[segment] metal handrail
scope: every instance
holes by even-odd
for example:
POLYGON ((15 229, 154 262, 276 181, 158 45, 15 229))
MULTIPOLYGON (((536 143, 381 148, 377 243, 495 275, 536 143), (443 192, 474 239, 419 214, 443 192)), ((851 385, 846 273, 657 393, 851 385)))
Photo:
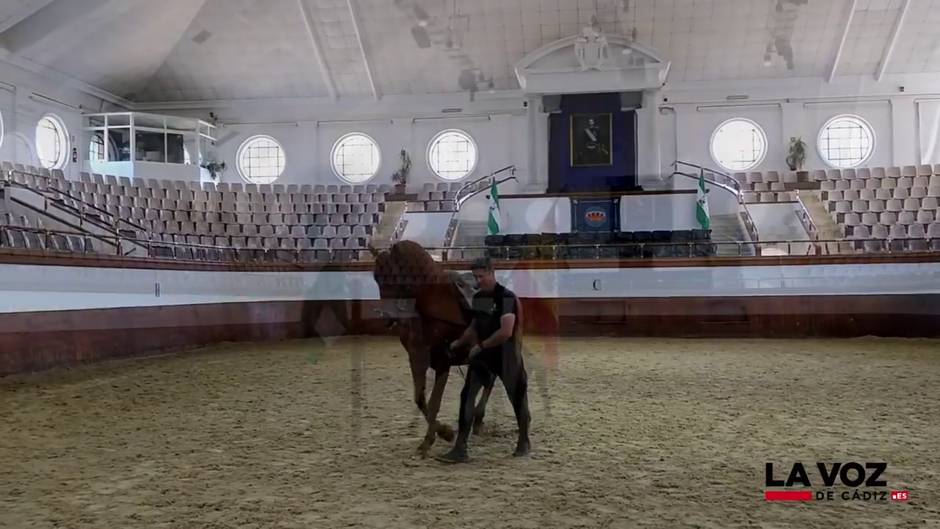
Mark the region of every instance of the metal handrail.
MULTIPOLYGON (((468 194, 461 200, 455 199, 454 210, 449 220, 444 239, 447 246, 451 246, 455 237, 458 224, 458 218, 462 205, 475 196, 489 189, 492 184, 489 186, 484 186, 468 194)), ((514 175, 504 179, 494 181, 497 186, 511 180, 518 180, 514 175)), ((505 169, 486 177, 489 178, 495 178, 495 175, 505 171, 505 169)), ((516 169, 513 166, 513 174, 516 169)))
POLYGON ((481 182, 491 179, 509 170, 514 178, 516 169, 516 165, 510 165, 463 185, 456 193, 454 199, 454 206, 455 212, 467 200, 480 191, 471 189, 474 188, 481 182), (469 193, 466 197, 462 197, 465 193, 469 193))
MULTIPOLYGON (((791 240, 752 242, 717 242, 706 240, 674 242, 631 242, 600 244, 581 243, 540 245, 500 245, 439 248, 427 247, 427 251, 447 261, 465 261, 466 253, 504 253, 505 259, 493 255, 496 260, 518 260, 524 257, 508 258, 511 253, 538 255, 548 249, 551 257, 541 257, 545 260, 574 259, 683 259, 693 257, 733 257, 777 258, 781 255, 762 256, 760 249, 771 249, 779 252, 786 249, 782 256, 825 255, 860 255, 899 254, 917 252, 940 253, 940 238, 924 238, 813 240, 791 240), (591 252, 589 256, 565 257, 563 250, 577 254, 584 249, 591 252), (657 249, 673 249, 672 255, 657 255, 657 249), (631 257, 621 257, 620 250, 632 250, 631 257), (736 250, 736 255, 721 251, 728 248, 736 250), (794 251, 794 247, 799 248, 808 247, 808 252, 794 251), (838 251, 844 246, 851 247, 852 251, 838 251), (688 250, 679 254, 678 249, 688 250), (912 249, 915 244, 921 248, 912 249), (707 255, 699 255, 705 250, 707 255)), ((264 257, 259 261, 274 265, 301 265, 303 252, 330 252, 330 262, 335 262, 336 251, 317 249, 280 249, 242 248, 173 242, 153 241, 117 236, 114 244, 120 249, 123 242, 131 242, 146 247, 149 258, 178 262, 182 259, 155 254, 153 248, 187 248, 205 251, 206 259, 194 258, 196 262, 240 262, 244 251, 256 256, 259 251, 264 257), (279 254, 291 254, 293 261, 279 259, 279 254), (212 259, 209 252, 217 252, 218 258, 212 259)), ((57 235, 92 239, 85 233, 0 225, 0 232, 16 231, 43 235, 48 250, 50 236, 57 235)), ((106 255, 110 258, 126 258, 119 250, 119 255, 106 255)), ((32 251, 28 248, 10 247, 19 250, 32 251)), ((93 253, 86 246, 84 254, 93 253)), ((0 237, 0 248, 4 248, 3 239, 0 237)))
POLYGON ((737 199, 740 206, 740 214, 746 230, 749 236, 754 243, 760 240, 758 231, 755 223, 750 213, 745 200, 741 184, 731 176, 724 172, 694 164, 677 160, 671 165, 676 168, 672 176, 679 175, 688 178, 697 179, 703 179, 708 183, 732 193, 737 199), (678 169, 680 165, 691 167, 699 170, 699 176, 695 176, 683 172, 678 169), (725 184, 707 175, 719 175, 726 179, 730 184, 725 184))
MULTIPOLYGON (((447 261, 461 261, 465 259, 452 259, 453 254, 458 254, 462 257, 465 252, 489 252, 493 258, 493 250, 497 250, 504 255, 509 255, 511 251, 532 255, 538 255, 540 250, 551 255, 551 260, 559 260, 559 248, 570 251, 583 249, 594 250, 593 259, 603 259, 605 254, 614 254, 614 258, 618 258, 619 250, 634 250, 635 258, 670 258, 679 259, 693 257, 696 249, 714 249, 713 256, 730 257, 778 257, 778 255, 763 256, 759 250, 766 249, 780 251, 785 248, 785 256, 803 256, 808 254, 825 255, 831 254, 832 245, 838 248, 842 245, 850 245, 854 251, 844 253, 845 255, 890 254, 919 252, 940 253, 940 244, 940 239, 922 238, 907 238, 885 239, 866 238, 861 239, 827 240, 791 240, 752 242, 738 241, 711 241, 707 240, 674 242, 633 242, 598 244, 581 243, 577 244, 468 246, 457 248, 426 248, 430 252, 445 252, 447 261), (647 250, 654 252, 659 248, 667 249, 685 248, 689 250, 688 254, 667 257, 647 256, 647 250), (897 250, 898 245, 909 248, 916 244, 924 248, 915 250, 907 249, 897 250), (720 251, 729 248, 736 250, 736 255, 730 255, 720 251), (794 249, 808 247, 808 253, 794 249)), ((835 255, 844 254, 837 251, 835 255)))
MULTIPOLYGON (((39 194, 43 200, 43 209, 40 213, 49 214, 49 204, 51 200, 47 195, 19 182, 11 181, 6 181, 1 184, 11 187, 16 187, 30 191, 39 194)), ((97 239, 104 243, 114 245, 105 238, 110 237, 116 237, 121 236, 116 229, 100 226, 95 227, 101 230, 107 232, 107 236, 88 232, 83 233, 82 236, 97 239)), ((79 229, 88 222, 83 212, 74 208, 70 208, 76 211, 72 214, 79 218, 79 229)), ((17 199, 10 198, 22 206, 35 211, 40 211, 31 205, 17 199)), ((57 222, 75 227, 71 223, 58 219, 53 219, 57 222)))
MULTIPOLYGON (((5 225, 0 225, 0 232, 7 231, 15 231, 27 233, 34 233, 45 237, 46 246, 48 247, 48 237, 52 235, 58 235, 70 237, 80 237, 84 239, 96 239, 116 247, 118 255, 109 257, 129 257, 121 251, 129 242, 147 249, 147 258, 160 259, 166 258, 153 252, 155 248, 186 248, 208 252, 218 252, 220 259, 208 259, 204 260, 216 262, 227 262, 238 261, 239 255, 243 252, 262 252, 265 256, 264 260, 285 265, 295 265, 301 261, 300 254, 305 251, 326 251, 331 254, 331 262, 335 250, 323 249, 292 249, 239 248, 232 246, 223 246, 196 244, 185 242, 169 242, 129 237, 118 234, 107 236, 57 230, 5 225), (294 254, 294 260, 290 261, 278 258, 278 253, 288 253, 294 254), (221 259, 226 252, 233 255, 236 259, 230 260, 221 259), (274 258, 269 260, 267 256, 272 254, 274 258)), ((174 257, 170 260, 178 260, 174 257)))
MULTIPOLYGON (((740 183, 729 174, 722 171, 692 163, 677 160, 670 165, 676 168, 677 172, 680 165, 693 168, 703 173, 709 173, 723 177, 731 183, 730 187, 736 190, 737 194, 742 192, 740 183)), ((713 183, 717 183, 716 179, 713 183)))
POLYGON ((814 240, 819 240, 819 233, 817 225, 800 197, 799 190, 797 193, 799 208, 795 213, 809 236, 814 240))

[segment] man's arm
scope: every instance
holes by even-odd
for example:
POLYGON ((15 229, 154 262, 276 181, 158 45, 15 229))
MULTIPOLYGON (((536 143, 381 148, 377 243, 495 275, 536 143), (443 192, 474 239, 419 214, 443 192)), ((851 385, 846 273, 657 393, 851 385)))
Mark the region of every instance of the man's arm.
POLYGON ((484 340, 481 344, 481 349, 489 349, 501 345, 511 339, 513 334, 516 318, 515 314, 509 313, 501 316, 500 321, 500 328, 491 336, 484 340))
POLYGON ((476 344, 478 339, 475 329, 476 322, 474 320, 459 339, 453 342, 450 347, 452 349, 458 349, 476 344))

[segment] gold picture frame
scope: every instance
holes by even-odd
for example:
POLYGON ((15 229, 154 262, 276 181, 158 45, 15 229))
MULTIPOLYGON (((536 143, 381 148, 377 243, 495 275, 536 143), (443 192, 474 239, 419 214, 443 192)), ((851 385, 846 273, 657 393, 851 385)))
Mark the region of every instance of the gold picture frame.
POLYGON ((570 115, 569 133, 570 153, 570 167, 600 167, 613 165, 613 132, 612 113, 579 113, 570 115))

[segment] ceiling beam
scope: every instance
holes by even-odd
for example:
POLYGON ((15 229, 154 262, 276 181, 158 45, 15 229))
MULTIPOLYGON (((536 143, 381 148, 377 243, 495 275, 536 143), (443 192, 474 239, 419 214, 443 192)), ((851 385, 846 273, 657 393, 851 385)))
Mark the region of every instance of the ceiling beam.
POLYGON ((372 70, 365 47, 360 28, 357 10, 354 4, 354 0, 347 0, 347 3, 351 18, 356 38, 358 43, 367 77, 374 99, 379 100, 381 96, 374 78, 372 70))
POLYGON ((0 33, 3 33, 15 26, 52 2, 54 0, 27 0, 18 4, 8 16, 0 21, 0 33))
POLYGON ((843 29, 840 42, 827 79, 829 83, 833 82, 845 47, 858 4, 858 0, 852 0, 843 29))
POLYGON ((897 43, 900 34, 910 9, 911 0, 904 0, 901 8, 899 12, 893 29, 875 75, 876 82, 881 82, 883 79, 897 43))
POLYGON ((4 47, 12 54, 19 56, 30 55, 33 59, 37 55, 57 57, 72 50, 73 45, 145 2, 147 0, 70 0, 51 3, 2 34, 4 47))
POLYGON ((314 18, 305 0, 298 0, 298 5, 301 12, 304 23, 320 72, 322 78, 331 99, 335 100, 339 97, 332 74, 327 64, 315 25, 314 18))

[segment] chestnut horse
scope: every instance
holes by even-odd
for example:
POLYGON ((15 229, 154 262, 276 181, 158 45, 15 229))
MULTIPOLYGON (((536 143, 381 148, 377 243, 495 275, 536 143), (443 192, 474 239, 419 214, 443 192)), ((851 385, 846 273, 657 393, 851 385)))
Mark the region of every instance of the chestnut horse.
MULTIPOLYGON (((455 274, 447 271, 429 255, 420 244, 410 241, 400 241, 384 252, 371 251, 375 257, 374 279, 379 287, 383 315, 390 320, 390 325, 396 325, 401 343, 407 351, 414 385, 415 402, 427 421, 427 432, 417 451, 423 456, 427 455, 437 436, 449 442, 454 440, 454 432, 451 427, 436 421, 451 366, 467 365, 469 350, 451 352, 448 346, 462 335, 471 323, 472 317, 466 284, 455 274), (428 401, 425 395, 426 374, 429 368, 435 371, 434 385, 428 401)), ((475 409, 474 432, 480 433, 486 405, 495 380, 491 380, 484 388, 479 402, 475 409)))

